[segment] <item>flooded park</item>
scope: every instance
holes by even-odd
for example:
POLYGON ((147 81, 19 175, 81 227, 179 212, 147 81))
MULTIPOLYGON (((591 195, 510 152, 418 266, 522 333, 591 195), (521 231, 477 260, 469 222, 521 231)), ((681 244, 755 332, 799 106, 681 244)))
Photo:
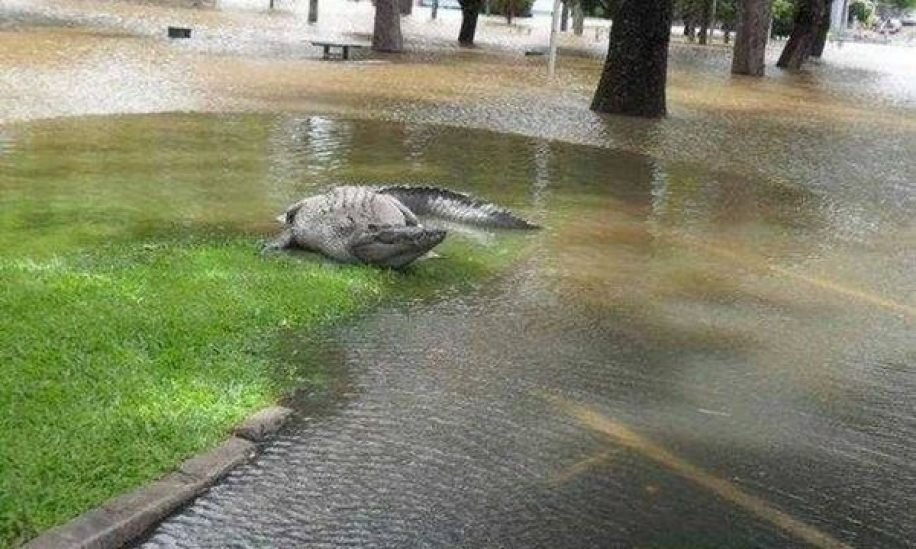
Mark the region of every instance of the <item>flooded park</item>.
POLYGON ((0 545, 17 545, 173 468, 178 461, 217 443, 237 420, 278 399, 295 414, 254 458, 137 540, 136 547, 460 546, 475 547, 907 547, 916 533, 916 48, 877 44, 829 43, 822 59, 795 73, 773 68, 781 43, 770 45, 765 79, 731 77, 729 48, 672 41, 669 54, 668 116, 657 120, 600 115, 588 109, 608 44, 598 33, 562 37, 556 76, 548 79, 545 58, 524 53, 546 43, 550 22, 536 15, 520 33, 482 15, 475 49, 457 48, 460 11, 419 7, 402 19, 406 54, 383 55, 360 50, 351 61, 325 61, 310 38, 369 39, 374 9, 369 2, 321 0, 318 24, 307 24, 305 3, 234 0, 194 9, 175 2, 3 0, 0 11, 0 358, 9 373, 0 385, 0 545), (276 232, 275 216, 296 200, 339 184, 436 186, 466 192, 511 209, 544 227, 531 233, 452 227, 439 255, 398 273, 362 266, 337 266, 303 253, 262 258, 258 247, 276 232), (189 40, 170 41, 163 30, 173 24, 195 29, 189 40))

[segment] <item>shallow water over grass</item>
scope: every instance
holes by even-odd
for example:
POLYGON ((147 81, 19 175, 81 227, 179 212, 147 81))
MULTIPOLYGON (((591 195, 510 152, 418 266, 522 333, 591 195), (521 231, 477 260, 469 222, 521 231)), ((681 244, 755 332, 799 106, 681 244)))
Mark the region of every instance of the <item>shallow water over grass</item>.
POLYGON ((913 415, 907 396, 912 390, 913 211, 892 183, 859 190, 855 177, 838 180, 835 194, 801 181, 770 180, 616 151, 471 130, 298 115, 160 115, 58 120, 4 127, 0 150, 2 360, 10 374, 1 383, 4 539, 24 538, 165 470, 189 453, 216 440, 243 414, 287 391, 298 390, 292 402, 306 410, 329 381, 345 396, 330 417, 296 424, 257 461, 153 535, 150 544, 309 543, 344 540, 447 544, 460 540, 521 540, 534 545, 684 541, 784 544, 806 530, 767 520, 775 507, 838 540, 892 545, 912 536, 911 503, 913 415), (514 208, 548 227, 533 236, 454 231, 437 260, 420 264, 406 274, 331 265, 304 254, 261 259, 257 244, 274 233, 273 215, 294 199, 335 182, 438 184, 471 192, 514 208), (352 316, 392 297, 396 304, 360 318, 352 316), (526 249, 527 259, 494 281, 526 249), (352 318, 335 330, 327 322, 352 318))
POLYGON ((297 405, 313 402, 313 389, 345 371, 339 415, 296 425, 258 462, 157 532, 151 544, 316 543, 607 545, 717 544, 785 546, 812 532, 772 510, 859 546, 900 545, 913 537, 913 321, 916 262, 913 52, 878 46, 829 46, 824 61, 795 74, 771 69, 763 80, 729 77, 727 49, 672 45, 669 118, 657 122, 600 116, 587 110, 601 60, 561 56, 558 79, 546 81, 542 58, 522 57, 522 49, 544 44, 544 27, 512 36, 483 21, 477 51, 455 51, 456 13, 443 11, 434 25, 422 9, 403 21, 411 54, 323 64, 305 39, 336 34, 361 40, 371 27, 371 3, 323 2, 319 25, 306 25, 302 2, 268 15, 256 0, 225 1, 223 10, 176 10, 148 3, 14 0, 0 5, 0 121, 78 114, 191 110, 284 110, 338 113, 402 121, 389 125, 303 115, 130 117, 48 122, 0 129, 0 230, 5 278, 17 283, 0 304, 22 320, 0 325, 4 353, 37 357, 32 364, 57 365, 63 356, 82 357, 63 373, 87 371, 82 401, 58 407, 73 395, 52 395, 51 417, 72 416, 71 438, 40 429, 46 400, 31 399, 49 373, 42 367, 0 396, 8 402, 32 402, 33 425, 6 429, 17 440, 0 448, 5 472, 0 499, 7 532, 27 534, 119 488, 112 480, 153 474, 281 387, 305 384, 297 405), (520 268, 464 297, 439 292, 490 273, 519 250, 510 237, 468 234, 445 247, 446 257, 399 279, 359 269, 320 268, 301 257, 264 262, 251 253, 272 230, 277 207, 336 180, 434 182, 475 191, 529 213, 549 228, 531 239, 536 252, 520 268), (164 444, 141 463, 132 449, 113 460, 112 447, 82 436, 108 421, 118 441, 150 429, 164 444), (315 335, 312 320, 360 310, 389 294, 398 304, 315 335), (471 126, 603 147, 599 149, 424 124, 471 126), (87 466, 57 466, 69 447, 48 440, 81 443, 87 466), (194 27, 192 41, 168 41, 163 28, 176 22, 194 27), (165 381, 147 382, 124 366, 113 379, 105 354, 165 381), (417 293, 441 293, 433 303, 403 305, 417 293), (141 391, 146 409, 117 395, 141 391), (119 378, 105 397, 90 390, 119 378), (300 294, 301 278, 323 291, 300 294), (156 341, 187 354, 160 353, 156 341), (80 412, 101 407, 106 421, 80 412))
MULTIPOLYGON (((524 235, 490 235, 477 242, 457 234, 439 249, 445 259, 421 263, 403 273, 329 263, 308 253, 260 257, 259 244, 275 232, 273 217, 294 199, 345 178, 351 182, 419 182, 451 170, 451 160, 438 156, 404 167, 408 149, 374 143, 400 140, 405 128, 318 118, 164 115, 60 120, 10 127, 0 157, 0 313, 0 361, 5 367, 0 389, 0 542, 21 540, 169 469, 182 458, 221 439, 229 426, 254 409, 304 385, 321 387, 328 373, 301 348, 291 349, 282 342, 293 332, 307 341, 311 329, 340 320, 383 300, 410 300, 472 288, 514 260, 525 249, 524 235), (349 145, 341 147, 328 128, 351 127, 349 145), (339 157, 333 169, 321 159, 339 157)), ((471 180, 490 181, 484 171, 473 167, 471 180)))
POLYGON ((315 419, 307 412, 255 463, 233 473, 225 483, 153 532, 147 546, 299 545, 312 544, 594 546, 623 545, 783 545, 805 541, 816 544, 900 545, 913 537, 912 507, 914 414, 908 394, 913 390, 913 213, 910 202, 892 200, 900 190, 892 183, 858 190, 855 176, 835 175, 834 193, 806 180, 774 180, 616 151, 455 128, 286 117, 270 142, 289 145, 274 173, 302 169, 319 180, 353 172, 358 157, 384 177, 426 178, 481 194, 527 213, 548 228, 533 237, 531 255, 509 273, 469 294, 409 306, 391 305, 323 335, 318 350, 332 371, 347 372, 343 402, 329 415, 315 419))

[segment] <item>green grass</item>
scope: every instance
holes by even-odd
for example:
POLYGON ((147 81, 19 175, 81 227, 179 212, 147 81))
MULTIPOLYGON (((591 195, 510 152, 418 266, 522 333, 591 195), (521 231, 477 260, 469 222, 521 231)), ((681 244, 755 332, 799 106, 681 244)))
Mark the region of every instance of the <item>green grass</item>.
MULTIPOLYGON (((408 300, 466 290, 501 271, 524 251, 523 237, 499 237, 494 245, 480 247, 453 235, 438 250, 446 259, 423 262, 403 273, 358 266, 337 266, 305 254, 281 254, 264 259, 256 252, 259 241, 276 229, 272 218, 288 199, 338 179, 385 180, 378 167, 404 163, 404 152, 397 145, 401 127, 343 121, 330 127, 354 143, 339 168, 312 173, 323 154, 322 141, 316 141, 316 156, 292 146, 304 139, 277 133, 278 119, 257 115, 159 115, 56 120, 12 128, 13 148, 0 154, 0 466, 0 546, 15 544, 170 470, 183 459, 223 439, 232 425, 253 411, 303 386, 318 385, 330 379, 326 366, 307 349, 291 348, 289 341, 308 341, 307 334, 387 300, 408 300)), ((454 153, 448 147, 409 172, 416 176, 447 171, 454 153)), ((492 175, 483 166, 473 173, 459 172, 462 179, 484 184, 492 175)))
POLYGON ((37 261, 25 258, 0 259, 0 279, 4 280, 0 303, 5 318, 0 328, 0 356, 5 374, 0 389, 0 545, 22 541, 121 492, 163 474, 182 459, 222 439, 232 424, 307 380, 319 370, 287 371, 277 363, 278 337, 287 329, 305 330, 338 320, 386 299, 431 295, 445 287, 457 291, 497 272, 517 255, 518 247, 471 248, 458 240, 445 248, 448 259, 425 262, 404 273, 357 266, 339 266, 313 260, 310 256, 280 255, 264 259, 254 252, 254 237, 210 236, 117 245, 90 253, 75 253, 37 261))

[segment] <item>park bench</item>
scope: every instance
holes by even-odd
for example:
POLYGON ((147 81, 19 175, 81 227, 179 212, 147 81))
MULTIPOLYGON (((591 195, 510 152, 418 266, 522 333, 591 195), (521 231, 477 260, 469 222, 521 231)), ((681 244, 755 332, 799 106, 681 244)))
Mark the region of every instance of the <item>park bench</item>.
POLYGON ((341 58, 345 60, 349 59, 349 51, 351 48, 358 49, 366 46, 363 44, 340 42, 321 41, 311 41, 311 44, 315 46, 319 46, 323 48, 323 59, 329 59, 331 48, 341 49, 341 58))
POLYGON ((168 37, 172 39, 179 38, 185 39, 191 37, 191 29, 183 27, 168 26, 167 31, 168 37))

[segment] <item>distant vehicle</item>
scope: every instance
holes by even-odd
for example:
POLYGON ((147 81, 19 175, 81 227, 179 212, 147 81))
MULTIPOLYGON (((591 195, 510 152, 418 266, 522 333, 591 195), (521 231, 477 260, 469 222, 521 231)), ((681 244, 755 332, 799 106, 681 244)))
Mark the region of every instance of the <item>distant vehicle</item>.
POLYGON ((916 12, 912 12, 902 17, 900 21, 903 26, 916 26, 916 12))
MULTIPOLYGON (((438 0, 438 7, 441 9, 461 9, 460 3, 456 0, 438 0)), ((432 7, 434 2, 431 0, 420 0, 419 4, 424 7, 432 7)))
POLYGON ((882 34, 895 34, 899 32, 902 28, 902 24, 901 20, 897 19, 888 19, 881 22, 878 28, 878 32, 882 34))

